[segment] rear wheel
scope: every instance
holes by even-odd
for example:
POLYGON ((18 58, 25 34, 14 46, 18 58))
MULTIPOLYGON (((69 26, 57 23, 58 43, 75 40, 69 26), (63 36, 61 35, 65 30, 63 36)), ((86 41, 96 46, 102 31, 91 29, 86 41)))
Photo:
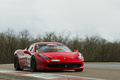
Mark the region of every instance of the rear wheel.
POLYGON ((17 55, 15 55, 14 58, 14 66, 15 70, 24 70, 20 68, 19 64, 19 60, 17 55))
POLYGON ((83 71, 83 69, 75 69, 75 72, 79 72, 83 71))
POLYGON ((33 72, 37 71, 36 66, 36 61, 35 56, 32 56, 31 59, 31 71, 33 72))

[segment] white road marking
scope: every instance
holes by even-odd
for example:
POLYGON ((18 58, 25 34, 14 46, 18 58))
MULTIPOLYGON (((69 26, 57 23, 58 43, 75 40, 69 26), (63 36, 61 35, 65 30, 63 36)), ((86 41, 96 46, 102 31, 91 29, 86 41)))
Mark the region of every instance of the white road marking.
POLYGON ((41 74, 28 74, 24 76, 28 76, 40 78, 48 79, 61 78, 82 78, 87 79, 90 80, 88 79, 97 80, 105 80, 103 79, 93 78, 87 77, 75 76, 67 75, 55 74, 43 73, 41 74))
POLYGON ((18 72, 20 71, 8 70, 0 70, 0 73, 9 72, 18 72))
MULTIPOLYGON (((68 78, 77 78, 77 80, 82 80, 80 79, 85 80, 104 80, 106 79, 101 79, 88 77, 75 76, 69 75, 53 74, 47 73, 37 73, 27 72, 21 71, 7 70, 0 70, 0 73, 5 73, 10 74, 8 73, 13 74, 15 74, 20 75, 16 73, 18 73, 23 74, 21 75, 31 77, 40 78, 54 80, 56 80, 62 78, 66 78, 64 79, 68 78)), ((72 80, 73 79, 71 79, 71 80, 72 80)))

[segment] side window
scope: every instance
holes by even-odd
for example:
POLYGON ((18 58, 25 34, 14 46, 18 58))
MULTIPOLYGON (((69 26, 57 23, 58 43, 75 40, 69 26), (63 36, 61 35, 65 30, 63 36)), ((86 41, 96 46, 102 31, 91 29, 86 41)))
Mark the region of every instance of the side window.
POLYGON ((34 51, 33 50, 33 45, 32 48, 31 47, 30 52, 34 51))
POLYGON ((28 49, 29 52, 32 53, 34 52, 34 44, 32 44, 28 49))
POLYGON ((24 49, 28 50, 30 46, 29 46, 24 49))

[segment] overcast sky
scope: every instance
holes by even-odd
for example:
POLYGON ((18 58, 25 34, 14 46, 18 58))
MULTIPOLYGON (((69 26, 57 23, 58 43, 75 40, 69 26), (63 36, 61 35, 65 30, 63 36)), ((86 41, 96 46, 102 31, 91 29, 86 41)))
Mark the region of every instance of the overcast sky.
POLYGON ((63 31, 72 33, 70 34, 73 35, 78 35, 83 38, 87 35, 89 36, 96 35, 96 34, 103 38, 107 39, 109 41, 120 40, 120 0, 0 0, 0 33, 8 29, 6 28, 14 29, 16 33, 25 29, 29 29, 27 30, 34 36, 40 33, 42 34, 46 32, 50 32, 52 31, 59 32, 63 32, 63 31))

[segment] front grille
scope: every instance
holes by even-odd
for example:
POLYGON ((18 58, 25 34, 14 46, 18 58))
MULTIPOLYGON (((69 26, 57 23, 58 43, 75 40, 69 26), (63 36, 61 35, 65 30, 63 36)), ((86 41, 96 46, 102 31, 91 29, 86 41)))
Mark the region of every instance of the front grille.
POLYGON ((48 67, 53 68, 70 68, 81 67, 81 64, 47 64, 48 67))

